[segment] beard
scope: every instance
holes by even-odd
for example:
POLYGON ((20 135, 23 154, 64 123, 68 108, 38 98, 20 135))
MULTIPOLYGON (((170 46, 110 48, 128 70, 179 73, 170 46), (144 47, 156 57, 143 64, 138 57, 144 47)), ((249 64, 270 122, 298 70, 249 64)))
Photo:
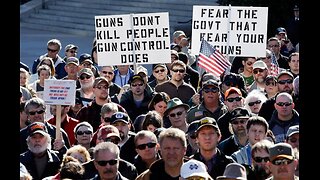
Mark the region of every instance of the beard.
POLYGON ((270 173, 269 171, 265 169, 261 166, 259 166, 255 165, 254 168, 255 175, 257 179, 263 179, 263 180, 269 177, 270 173))
POLYGON ((48 147, 47 144, 43 145, 35 144, 37 145, 31 145, 28 147, 30 151, 36 154, 41 153, 45 151, 46 151, 47 147, 48 147))

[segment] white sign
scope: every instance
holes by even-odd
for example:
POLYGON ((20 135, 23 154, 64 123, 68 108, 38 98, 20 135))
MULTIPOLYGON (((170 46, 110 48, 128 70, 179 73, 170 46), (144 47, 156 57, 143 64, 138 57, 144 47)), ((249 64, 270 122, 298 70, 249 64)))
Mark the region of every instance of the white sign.
POLYGON ((55 105, 75 105, 76 80, 60 80, 50 79, 46 79, 44 85, 44 89, 43 98, 46 104, 55 105))
POLYGON ((265 56, 267 36, 267 27, 268 7, 254 7, 210 6, 193 6, 192 36, 192 52, 197 53, 200 51, 201 37, 209 43, 219 49, 221 53, 233 56, 254 56, 258 57, 265 56))
POLYGON ((170 39, 169 16, 167 11, 162 13, 135 14, 123 15, 95 16, 95 24, 97 48, 98 64, 99 66, 110 65, 127 65, 134 64, 134 58, 137 64, 146 64, 167 63, 171 63, 170 44, 170 39))

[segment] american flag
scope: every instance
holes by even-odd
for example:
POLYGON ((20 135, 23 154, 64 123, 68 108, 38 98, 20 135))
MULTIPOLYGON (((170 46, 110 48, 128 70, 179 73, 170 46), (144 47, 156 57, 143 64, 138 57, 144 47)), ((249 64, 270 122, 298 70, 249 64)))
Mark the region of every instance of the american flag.
POLYGON ((204 40, 202 40, 200 49, 200 53, 198 59, 198 66, 202 68, 218 77, 227 69, 231 67, 231 64, 220 51, 204 40))
POLYGON ((272 51, 271 60, 272 60, 271 64, 270 73, 268 74, 276 76, 280 73, 279 72, 280 69, 275 55, 272 51))

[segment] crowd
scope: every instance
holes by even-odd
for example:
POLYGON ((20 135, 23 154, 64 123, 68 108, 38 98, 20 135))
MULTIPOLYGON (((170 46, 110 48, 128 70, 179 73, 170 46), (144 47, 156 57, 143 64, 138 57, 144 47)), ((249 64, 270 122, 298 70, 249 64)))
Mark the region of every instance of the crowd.
MULTIPOLYGON (((201 74, 197 65, 197 54, 192 53, 189 40, 183 31, 176 31, 172 34, 171 59, 169 63, 153 64, 151 75, 143 65, 138 65, 136 71, 130 65, 98 66, 96 41, 92 45, 92 51, 78 56, 77 52, 80 47, 69 43, 64 49, 64 58, 59 55, 62 48, 60 40, 51 38, 47 43, 47 52, 37 58, 30 68, 21 62, 20 71, 20 179, 48 180, 67 179, 156 180, 245 179, 251 180, 274 179, 299 179, 299 113, 301 109, 299 102, 299 42, 298 35, 293 33, 292 26, 287 30, 283 27, 277 28, 274 37, 269 37, 266 46, 266 55, 261 57, 229 57, 233 65, 218 77, 206 72, 201 74), (74 80, 76 84, 75 105, 61 105, 61 123, 57 128, 57 105, 46 105, 43 99, 44 85, 45 79, 74 80), (274 57, 279 67, 275 72, 272 59, 274 57), (291 42, 290 38, 296 40, 291 42)), ((294 14, 299 16, 298 9, 294 7, 294 14)))

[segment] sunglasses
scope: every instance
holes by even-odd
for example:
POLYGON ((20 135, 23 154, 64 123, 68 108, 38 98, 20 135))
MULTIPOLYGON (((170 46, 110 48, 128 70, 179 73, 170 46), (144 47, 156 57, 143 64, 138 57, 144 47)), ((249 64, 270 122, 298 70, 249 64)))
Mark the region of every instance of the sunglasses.
POLYGON ((226 100, 231 103, 235 101, 239 101, 238 102, 243 98, 239 97, 234 97, 236 98, 227 98, 226 100))
POLYGON ((292 79, 289 79, 285 80, 281 80, 277 82, 282 85, 286 83, 291 84, 293 83, 293 80, 292 79))
POLYGON ((35 115, 37 113, 38 114, 42 114, 46 111, 42 110, 38 110, 40 111, 30 111, 29 114, 31 115, 35 115))
POLYGON ((77 53, 77 51, 73 51, 69 50, 69 52, 75 54, 73 53, 77 53))
POLYGON ((164 69, 161 69, 153 71, 156 73, 163 72, 166 70, 164 69))
POLYGON ((250 102, 247 104, 250 106, 252 106, 256 104, 260 104, 261 102, 261 100, 256 100, 258 101, 250 102))
POLYGON ((277 85, 276 84, 276 82, 272 81, 267 81, 266 84, 266 86, 272 85, 273 86, 277 85))
POLYGON ((181 116, 183 112, 184 111, 180 111, 176 113, 172 113, 168 115, 171 117, 181 116))
POLYGON ((112 75, 113 73, 114 72, 102 71, 102 73, 112 75))
POLYGON ((140 84, 131 84, 132 87, 141 86, 143 86, 143 83, 138 83, 140 84))
POLYGON ((287 165, 292 163, 293 161, 294 160, 284 159, 275 159, 277 160, 273 160, 272 163, 273 164, 278 166, 279 165, 287 165))
POLYGON ((102 166, 106 166, 108 164, 112 166, 113 165, 117 164, 118 160, 116 159, 112 159, 114 160, 103 161, 105 160, 100 161, 96 161, 98 165, 102 166))
POLYGON ((184 73, 186 71, 183 69, 172 69, 173 72, 177 73, 179 70, 180 73, 184 73))
POLYGON ((88 131, 77 131, 76 134, 79 135, 87 134, 88 135, 92 134, 92 131, 86 130, 88 131))
POLYGON ((80 78, 82 80, 86 79, 90 79, 92 77, 88 75, 81 75, 80 78))
POLYGON ((246 120, 235 120, 231 122, 231 124, 238 125, 240 123, 241 124, 245 124, 246 122, 246 120))
POLYGON ((255 162, 261 163, 262 161, 266 162, 270 161, 270 158, 268 157, 255 157, 253 158, 255 162))
POLYGON ((253 72, 254 74, 258 74, 259 71, 260 73, 264 72, 264 69, 257 69, 259 70, 254 70, 253 72))
POLYGON ((103 85, 95 87, 98 89, 102 89, 102 88, 106 90, 109 88, 107 85, 103 85))
POLYGON ((206 93, 212 92, 215 93, 219 91, 219 88, 215 87, 211 88, 203 88, 203 91, 206 93))
POLYGON ((273 47, 279 47, 279 45, 268 45, 268 47, 272 48, 273 47))
POLYGON ((146 149, 146 147, 150 148, 154 148, 156 145, 157 144, 153 142, 149 142, 149 143, 137 145, 136 148, 140 150, 142 150, 146 149))
POLYGON ((57 52, 59 50, 55 50, 53 49, 47 48, 48 51, 53 52, 57 52))
POLYGON ((287 106, 285 107, 289 106, 293 104, 290 102, 280 102, 276 103, 277 105, 282 107, 285 106, 287 106))

